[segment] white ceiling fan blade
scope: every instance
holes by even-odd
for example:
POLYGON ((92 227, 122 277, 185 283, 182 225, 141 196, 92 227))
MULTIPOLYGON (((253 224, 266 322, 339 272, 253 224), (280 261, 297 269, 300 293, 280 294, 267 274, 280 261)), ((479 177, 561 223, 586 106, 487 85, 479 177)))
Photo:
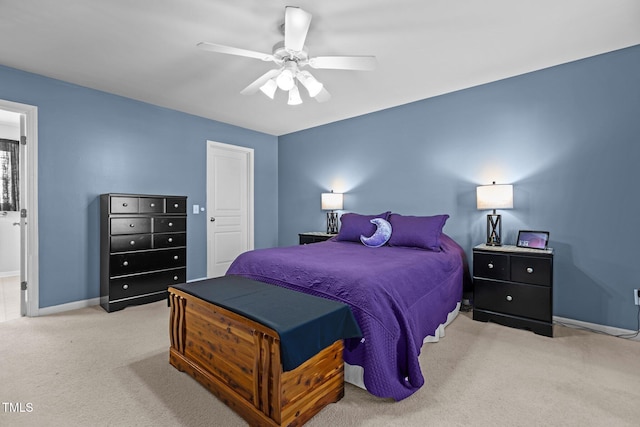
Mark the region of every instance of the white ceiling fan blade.
POLYGON ((197 44, 198 48, 209 51, 220 53, 254 58, 259 59, 263 61, 273 61, 273 55, 239 48, 231 47, 223 45, 212 43, 205 42, 201 42, 197 44))
POLYGON ((240 93, 244 95, 248 95, 256 93, 260 88, 262 86, 270 79, 280 74, 283 69, 273 69, 268 71, 249 85, 240 92, 240 93))
POLYGON ((323 87, 322 89, 314 98, 317 102, 321 103, 326 102, 331 98, 331 94, 323 87))
POLYGON ((309 64, 312 68, 319 69, 331 69, 354 70, 362 70, 369 71, 375 69, 377 64, 376 58, 373 56, 322 56, 309 59, 309 64))
POLYGON ((303 49, 312 16, 311 14, 298 7, 287 6, 285 9, 285 24, 284 28, 285 34, 285 39, 284 44, 286 50, 297 52, 302 51, 303 49))

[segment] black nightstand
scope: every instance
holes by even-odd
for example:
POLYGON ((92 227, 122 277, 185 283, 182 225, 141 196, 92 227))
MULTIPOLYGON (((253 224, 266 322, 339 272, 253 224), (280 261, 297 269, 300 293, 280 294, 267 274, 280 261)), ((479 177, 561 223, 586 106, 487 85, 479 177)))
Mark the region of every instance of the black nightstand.
POLYGON ((323 232, 305 232, 299 234, 299 243, 300 245, 320 242, 325 241, 331 238, 336 236, 336 234, 330 234, 323 232))
POLYGON ((480 321, 492 321, 507 326, 531 330, 537 334, 553 337, 552 321, 553 257, 553 249, 539 250, 508 246, 492 247, 485 244, 474 247, 473 254, 474 301, 473 319, 480 321))

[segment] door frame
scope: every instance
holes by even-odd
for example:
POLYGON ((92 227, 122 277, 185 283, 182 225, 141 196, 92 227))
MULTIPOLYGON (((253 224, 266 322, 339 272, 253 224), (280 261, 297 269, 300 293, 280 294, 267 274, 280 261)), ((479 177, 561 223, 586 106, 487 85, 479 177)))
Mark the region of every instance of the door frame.
POLYGON ((27 245, 26 261, 27 295, 26 316, 34 317, 39 315, 39 262, 38 215, 38 165, 37 161, 38 139, 37 127, 38 121, 38 107, 0 99, 0 109, 24 115, 26 120, 27 148, 27 174, 26 172, 27 186, 26 205, 27 213, 26 242, 21 242, 21 252, 23 243, 27 245))
MULTIPOLYGON (((247 167, 247 244, 248 250, 254 250, 254 149, 230 144, 207 140, 206 151, 206 169, 205 190, 207 200, 209 193, 209 185, 208 178, 212 173, 214 165, 210 164, 209 159, 209 151, 217 148, 234 151, 244 154, 247 167)), ((213 267, 210 262, 211 258, 209 251, 209 243, 212 238, 212 230, 207 219, 206 226, 207 252, 206 256, 207 272, 207 277, 209 277, 213 267)), ((206 218, 210 217, 207 214, 206 218)))

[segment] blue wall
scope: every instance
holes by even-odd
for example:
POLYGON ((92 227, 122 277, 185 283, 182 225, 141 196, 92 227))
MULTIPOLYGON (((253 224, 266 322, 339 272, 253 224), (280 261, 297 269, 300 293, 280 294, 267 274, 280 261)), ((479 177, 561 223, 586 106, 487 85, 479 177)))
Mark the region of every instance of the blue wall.
POLYGON ((554 316, 636 330, 638 309, 633 303, 632 288, 640 288, 640 263, 636 262, 640 239, 638 186, 640 182, 640 45, 614 52, 280 137, 279 142, 279 244, 295 244, 299 232, 325 229, 326 221, 320 206, 320 193, 331 189, 345 193, 345 211, 373 213, 389 210, 404 214, 427 215, 447 213, 451 216, 444 229, 471 254, 471 248, 485 239, 486 213, 475 209, 475 189, 478 184, 507 183, 514 184, 514 210, 502 211, 504 242, 514 244, 518 229, 549 229, 555 254, 554 316))
MULTIPOLYGON (((278 149, 276 137, 166 109, 9 68, 0 66, 0 99, 38 106, 38 149, 39 257, 40 262, 39 295, 41 308, 76 301, 99 297, 99 194, 113 192, 187 195, 189 204, 206 205, 206 140, 212 140, 255 149, 255 248, 275 246, 277 242, 277 185, 278 149)), ((193 215, 189 207, 188 224, 188 279, 206 277, 206 214, 193 215)))

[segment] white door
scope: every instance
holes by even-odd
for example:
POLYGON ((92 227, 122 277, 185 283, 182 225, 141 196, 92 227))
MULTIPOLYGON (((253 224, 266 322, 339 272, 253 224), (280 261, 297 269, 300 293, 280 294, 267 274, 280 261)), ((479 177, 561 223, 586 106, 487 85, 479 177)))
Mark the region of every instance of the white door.
POLYGON ((0 100, 0 109, 7 112, 19 114, 20 128, 19 181, 20 185, 20 211, 13 222, 19 227, 20 241, 15 250, 19 251, 20 264, 19 283, 15 283, 20 289, 20 315, 35 316, 39 315, 38 281, 39 271, 38 256, 38 218, 37 195, 37 107, 4 100, 0 100))
POLYGON ((219 277, 225 275, 229 266, 238 255, 254 248, 253 223, 253 149, 215 142, 207 140, 207 180, 206 184, 207 200, 207 277, 219 277))

